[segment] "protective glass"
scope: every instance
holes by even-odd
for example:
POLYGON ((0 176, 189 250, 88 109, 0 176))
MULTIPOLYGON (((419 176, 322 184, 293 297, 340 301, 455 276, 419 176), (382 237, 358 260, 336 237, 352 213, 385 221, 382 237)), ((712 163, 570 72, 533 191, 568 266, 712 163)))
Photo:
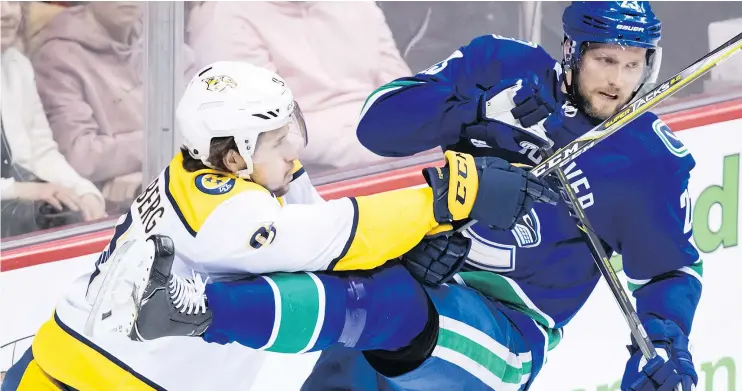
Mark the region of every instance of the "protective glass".
POLYGON ((298 103, 294 102, 292 111, 287 124, 280 128, 267 132, 261 133, 258 139, 255 152, 252 156, 252 161, 257 164, 264 163, 269 163, 275 161, 289 161, 297 159, 300 152, 307 144, 308 140, 306 126, 303 115, 298 103))

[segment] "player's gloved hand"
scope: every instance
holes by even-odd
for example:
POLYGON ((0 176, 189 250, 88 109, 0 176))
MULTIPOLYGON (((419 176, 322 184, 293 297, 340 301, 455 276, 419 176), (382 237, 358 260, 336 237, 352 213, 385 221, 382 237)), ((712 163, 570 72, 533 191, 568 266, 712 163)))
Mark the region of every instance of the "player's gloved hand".
POLYGON ((511 229, 519 218, 530 211, 534 202, 556 204, 561 197, 549 188, 548 184, 531 173, 515 166, 502 159, 494 157, 481 157, 475 158, 468 154, 450 151, 444 153, 447 165, 443 168, 431 167, 423 170, 424 177, 433 190, 434 202, 434 217, 439 224, 448 224, 470 218, 496 229, 511 229))
POLYGON ((542 76, 531 74, 521 79, 507 79, 488 89, 480 98, 480 108, 479 123, 464 128, 463 137, 480 140, 495 148, 502 148, 512 151, 520 150, 524 141, 535 145, 540 148, 552 148, 554 143, 547 133, 544 122, 557 108, 556 95, 557 79, 555 70, 550 70, 542 76))
POLYGON ((471 246, 471 240, 458 232, 448 232, 425 237, 420 243, 401 257, 402 264, 407 268, 411 275, 421 282, 429 285, 436 286, 446 282, 461 269, 464 264, 471 246))
POLYGON ((627 391, 690 391, 695 389, 698 379, 688 347, 688 338, 678 326, 672 321, 654 319, 646 322, 644 326, 650 339, 653 343, 657 351, 657 356, 648 362, 644 358, 636 344, 628 346, 631 356, 627 363, 620 390, 627 391))

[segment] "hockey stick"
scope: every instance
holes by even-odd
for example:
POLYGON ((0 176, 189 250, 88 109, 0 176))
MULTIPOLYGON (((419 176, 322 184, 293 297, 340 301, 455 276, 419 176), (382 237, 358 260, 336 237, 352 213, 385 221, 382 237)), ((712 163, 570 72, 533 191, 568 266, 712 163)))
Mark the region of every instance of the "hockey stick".
POLYGON ((627 107, 609 118, 588 132, 558 150, 531 170, 538 177, 542 177, 551 173, 558 167, 564 167, 578 156, 620 129, 631 121, 647 111, 691 82, 696 80, 714 67, 718 65, 742 48, 742 33, 741 33, 712 51, 694 63, 646 94, 633 100, 627 107))
POLYGON ((554 171, 567 196, 572 214, 598 268, 608 284, 627 322, 633 337, 645 358, 649 360, 656 356, 656 351, 618 278, 607 254, 586 216, 584 211, 561 167, 572 161, 579 155, 617 131, 663 100, 698 78, 742 48, 742 34, 739 34, 653 90, 631 102, 627 108, 614 115, 581 137, 575 140, 555 153, 550 150, 546 150, 547 158, 532 170, 540 178, 554 171))
MULTIPOLYGON (((593 229, 582 207, 561 168, 557 167, 554 171, 569 200, 567 204, 571 211, 581 235, 587 244, 596 265, 606 280, 610 289, 620 308, 623 315, 638 346, 648 361, 656 356, 656 351, 645 330, 634 308, 621 284, 606 252, 599 238, 593 229)), ((552 154, 549 149, 546 154, 552 154)))

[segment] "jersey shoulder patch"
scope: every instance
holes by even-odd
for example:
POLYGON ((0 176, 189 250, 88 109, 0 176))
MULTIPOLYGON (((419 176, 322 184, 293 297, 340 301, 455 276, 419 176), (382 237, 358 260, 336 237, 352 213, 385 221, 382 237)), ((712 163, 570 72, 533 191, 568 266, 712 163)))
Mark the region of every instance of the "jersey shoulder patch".
POLYGON ((208 217, 218 206, 237 195, 247 192, 263 192, 270 194, 268 190, 259 185, 235 176, 208 169, 191 172, 184 170, 182 163, 182 155, 178 154, 166 169, 164 177, 164 188, 168 200, 186 229, 195 237, 208 217))
POLYGON ((228 193, 235 187, 236 179, 222 175, 218 173, 204 173, 196 176, 194 182, 197 189, 206 194, 213 195, 220 195, 228 193))
POLYGON ((606 140, 616 137, 612 142, 613 150, 624 155, 632 167, 642 167, 646 169, 647 164, 662 168, 665 172, 689 171, 695 166, 695 162, 689 150, 663 120, 653 113, 648 112, 640 116, 606 140))

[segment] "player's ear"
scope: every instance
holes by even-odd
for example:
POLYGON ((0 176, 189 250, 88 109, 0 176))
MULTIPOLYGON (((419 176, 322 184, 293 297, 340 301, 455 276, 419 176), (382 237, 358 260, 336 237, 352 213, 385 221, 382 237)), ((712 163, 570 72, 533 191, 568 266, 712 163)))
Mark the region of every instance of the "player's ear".
POLYGON ((234 149, 229 149, 224 155, 222 159, 224 165, 230 173, 235 173, 246 168, 246 164, 244 160, 240 154, 234 149))

